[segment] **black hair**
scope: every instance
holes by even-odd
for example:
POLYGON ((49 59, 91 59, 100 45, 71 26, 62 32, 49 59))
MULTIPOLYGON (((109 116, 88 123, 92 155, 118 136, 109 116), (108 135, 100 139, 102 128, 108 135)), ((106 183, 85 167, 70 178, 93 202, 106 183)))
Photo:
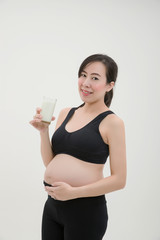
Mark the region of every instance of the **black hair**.
MULTIPOLYGON (((102 54, 95 54, 88 57, 84 60, 80 66, 78 73, 78 77, 80 77, 81 74, 84 69, 89 63, 96 62, 100 62, 104 64, 106 68, 106 83, 109 83, 113 81, 115 83, 117 78, 118 72, 118 67, 115 61, 110 57, 106 55, 102 54)), ((108 93, 107 91, 104 97, 104 101, 107 107, 108 107, 112 104, 111 103, 113 96, 113 87, 108 93)))

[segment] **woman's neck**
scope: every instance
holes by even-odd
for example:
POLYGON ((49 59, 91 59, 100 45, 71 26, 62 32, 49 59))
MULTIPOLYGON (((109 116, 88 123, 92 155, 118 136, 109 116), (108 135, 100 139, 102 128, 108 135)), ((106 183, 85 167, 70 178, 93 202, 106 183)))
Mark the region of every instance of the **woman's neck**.
POLYGON ((105 103, 100 102, 102 103, 96 102, 98 103, 85 103, 84 106, 82 106, 84 112, 87 113, 91 114, 94 113, 101 113, 101 112, 109 110, 109 109, 105 104, 105 103))

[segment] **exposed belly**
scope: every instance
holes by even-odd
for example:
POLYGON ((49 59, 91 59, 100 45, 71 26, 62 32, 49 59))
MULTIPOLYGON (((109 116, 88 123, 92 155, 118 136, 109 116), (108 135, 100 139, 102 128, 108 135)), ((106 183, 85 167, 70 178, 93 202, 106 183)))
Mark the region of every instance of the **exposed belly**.
POLYGON ((104 178, 103 174, 103 170, 104 164, 95 164, 86 162, 66 154, 57 154, 49 164, 46 169, 44 176, 44 179, 46 183, 52 184, 57 181, 60 181, 65 182, 71 185, 76 187, 85 185, 91 183, 92 183, 101 179, 104 178))

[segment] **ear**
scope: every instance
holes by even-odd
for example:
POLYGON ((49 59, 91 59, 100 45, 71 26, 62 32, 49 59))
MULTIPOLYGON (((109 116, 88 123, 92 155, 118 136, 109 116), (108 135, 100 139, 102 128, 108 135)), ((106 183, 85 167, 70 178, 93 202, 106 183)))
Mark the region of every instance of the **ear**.
POLYGON ((114 87, 115 83, 116 82, 111 81, 113 82, 108 83, 107 86, 107 92, 108 92, 114 87))

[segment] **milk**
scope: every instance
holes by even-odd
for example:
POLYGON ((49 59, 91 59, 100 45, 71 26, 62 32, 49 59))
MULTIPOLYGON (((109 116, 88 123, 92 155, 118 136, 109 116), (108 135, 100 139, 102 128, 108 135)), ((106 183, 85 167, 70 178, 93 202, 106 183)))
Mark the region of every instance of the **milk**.
POLYGON ((50 123, 52 118, 56 103, 57 99, 47 97, 43 97, 42 108, 41 106, 42 110, 41 113, 42 117, 42 121, 48 123, 50 123))

